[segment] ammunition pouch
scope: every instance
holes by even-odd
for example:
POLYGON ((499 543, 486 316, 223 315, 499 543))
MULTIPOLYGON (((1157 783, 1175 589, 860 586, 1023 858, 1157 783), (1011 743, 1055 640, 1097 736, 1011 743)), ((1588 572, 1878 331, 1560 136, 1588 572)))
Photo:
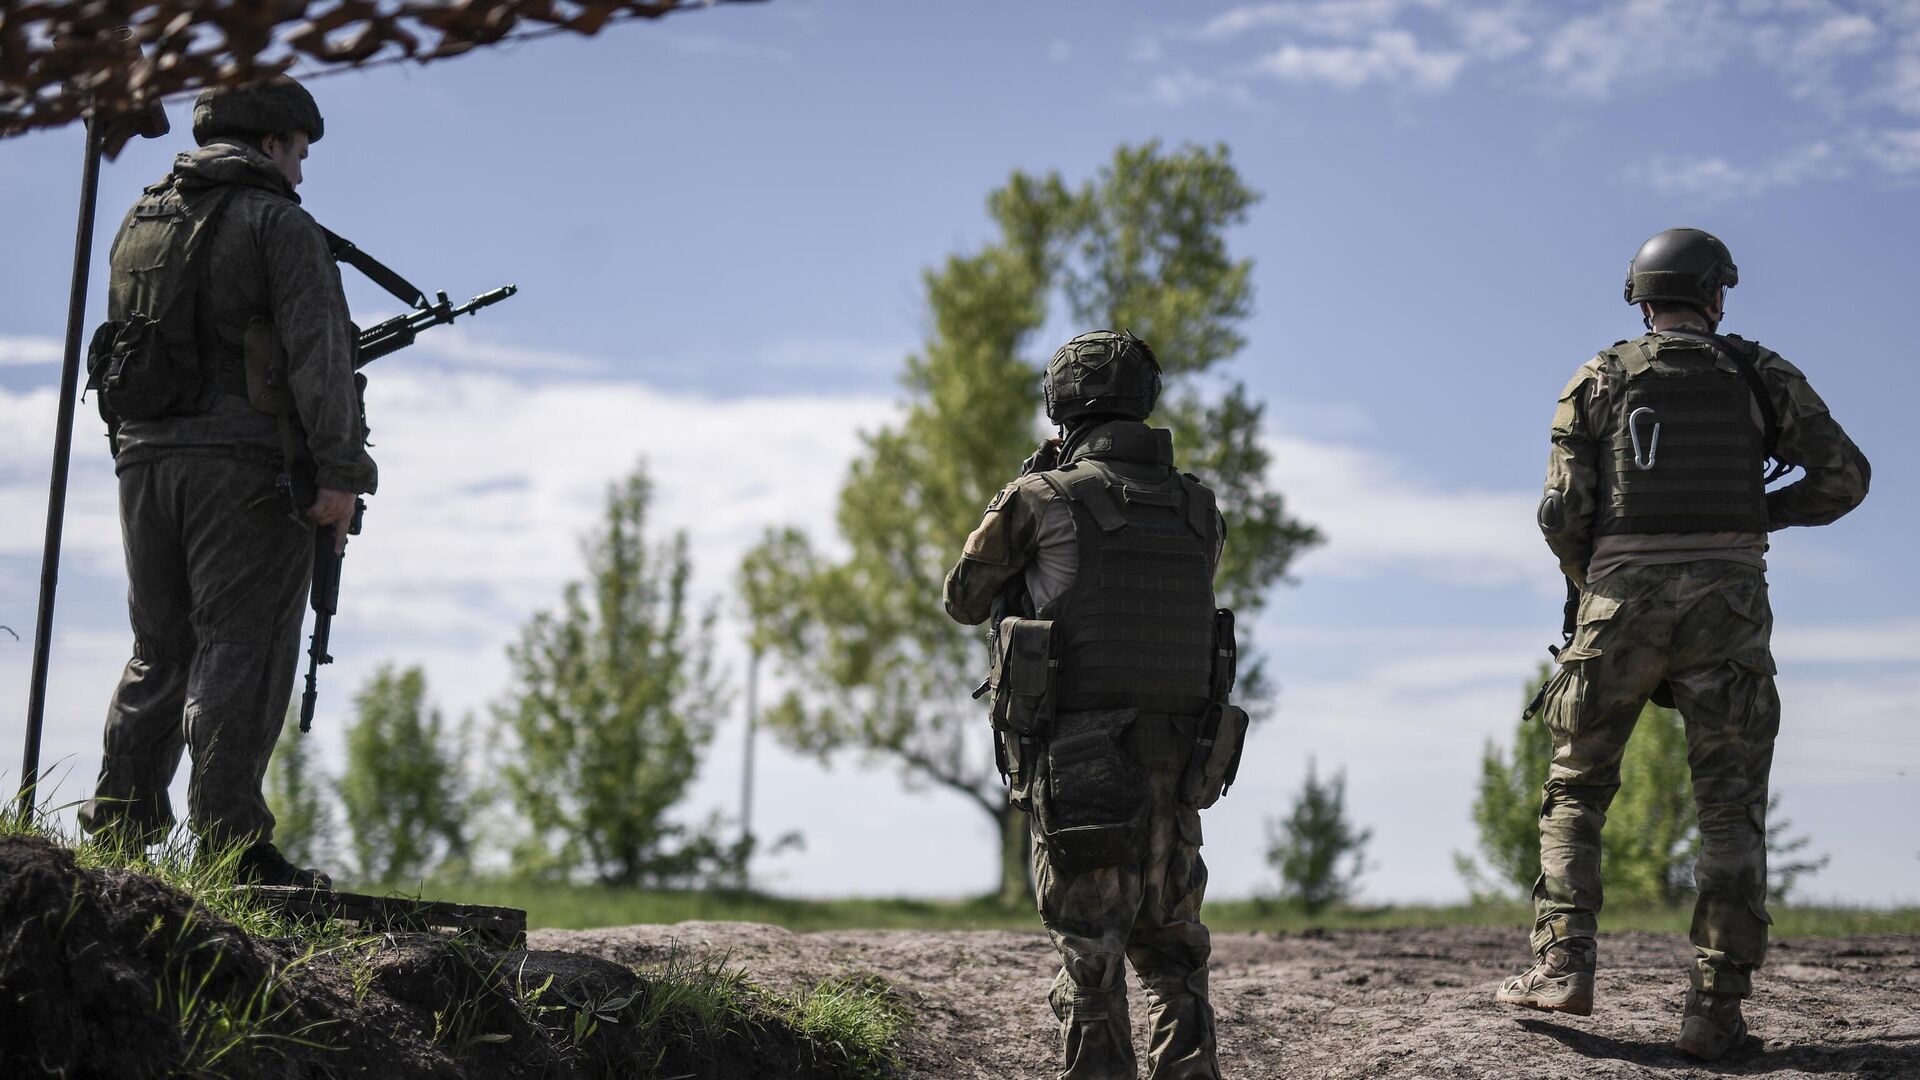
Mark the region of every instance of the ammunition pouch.
POLYGON ((1214 624, 1214 653, 1210 676, 1210 701, 1217 705, 1227 702, 1234 687, 1237 676, 1237 642, 1234 613, 1229 609, 1221 608, 1216 610, 1214 624))
POLYGON ((94 391, 100 415, 111 427, 123 422, 202 412, 206 409, 217 386, 202 370, 192 342, 170 342, 163 337, 161 323, 137 311, 124 319, 104 321, 95 331, 87 353, 87 388, 94 391))
POLYGON ((990 682, 992 693, 990 716, 994 730, 1020 738, 1046 738, 1052 726, 1055 712, 1055 674, 1058 662, 1055 652, 1054 622, 1008 617, 1001 620, 996 637, 997 648, 990 682))
POLYGON ((1236 777, 1250 718, 1244 710, 1228 703, 1237 678, 1237 642, 1234 612, 1224 608, 1216 610, 1214 629, 1215 650, 1210 681, 1211 705, 1199 722, 1181 780, 1180 800, 1196 809, 1208 809, 1223 796, 1236 777))
POLYGON ((1151 800, 1150 773, 1122 744, 1139 713, 1132 708, 1060 714, 1051 738, 1035 763, 1031 794, 1037 841, 1044 846, 1053 865, 1065 872, 1079 872, 1118 865, 1138 857, 1145 837, 1151 800))
POLYGON ((1186 768, 1181 778, 1180 797, 1182 802, 1196 809, 1207 809, 1220 799, 1236 779, 1250 718, 1242 708, 1228 704, 1215 704, 1201 721, 1186 768))

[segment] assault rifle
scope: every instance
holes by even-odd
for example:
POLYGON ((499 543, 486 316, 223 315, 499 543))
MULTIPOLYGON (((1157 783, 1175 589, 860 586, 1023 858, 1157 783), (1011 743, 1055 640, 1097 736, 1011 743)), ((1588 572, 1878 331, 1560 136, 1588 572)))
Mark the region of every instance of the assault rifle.
MULTIPOLYGON (((413 344, 420 332, 507 299, 517 293, 517 286, 509 283, 455 306, 443 290, 431 304, 421 294, 414 310, 383 321, 359 333, 354 364, 357 389, 364 394, 365 376, 357 373, 364 365, 413 344)), ((309 663, 301 705, 300 732, 309 732, 317 699, 317 667, 333 661, 329 651, 331 620, 337 612, 344 547, 336 552, 334 526, 316 527, 310 605, 316 617, 308 651, 309 663)), ((357 498, 347 535, 360 535, 366 506, 364 500, 357 498)), ((336 237, 348 250, 358 251, 336 237)), ((297 513, 300 500, 294 497, 297 513)))
POLYGON ((511 297, 517 292, 517 285, 508 284, 477 296, 460 305, 453 305, 444 291, 438 292, 436 301, 381 322, 361 332, 354 364, 356 370, 375 360, 413 344, 420 332, 431 327, 451 323, 457 317, 475 312, 511 297))
MULTIPOLYGON (((302 697, 299 730, 304 733, 310 730, 317 698, 317 666, 334 661, 329 653, 331 622, 337 612, 344 551, 344 544, 336 551, 334 526, 316 527, 314 561, 310 594, 310 604, 315 614, 315 623, 308 652, 309 664, 302 697)), ((356 497, 354 511, 347 531, 349 535, 360 535, 366 505, 363 499, 356 497)))

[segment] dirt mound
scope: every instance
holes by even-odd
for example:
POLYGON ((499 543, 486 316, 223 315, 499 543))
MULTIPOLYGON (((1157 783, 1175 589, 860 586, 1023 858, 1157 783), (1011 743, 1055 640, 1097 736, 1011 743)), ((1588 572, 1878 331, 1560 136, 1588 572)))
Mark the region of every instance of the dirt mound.
MULTIPOLYGON (((1470 929, 1215 936, 1211 984, 1220 1032, 1222 1073, 1235 1080, 1310 1078, 1685 1078, 1762 1075, 1774 1080, 1847 1076, 1920 1078, 1920 937, 1898 936, 1777 941, 1746 1013, 1756 1037, 1714 1067, 1691 1062, 1673 1050, 1691 949, 1680 935, 1633 933, 1602 935, 1597 1012, 1590 1018, 1562 1017, 1493 1004, 1498 980, 1524 966, 1525 930, 1509 931, 1470 929)), ((1044 998, 1058 960, 1041 933, 859 931, 798 934, 746 924, 691 923, 678 926, 535 933, 535 945, 591 952, 623 962, 640 962, 671 947, 727 954, 770 986, 844 972, 873 972, 904 991, 916 1016, 901 1050, 907 1076, 932 1080, 1050 1076, 1056 1068, 1056 1026, 1044 998)), ((1145 1047, 1145 1002, 1135 989, 1131 1006, 1138 1046, 1145 1047)))
POLYGON ((712 985, 640 975, 617 962, 553 950, 499 952, 425 933, 319 941, 253 938, 152 878, 121 870, 82 869, 67 850, 41 839, 0 836, 0 1075, 110 1080, 183 1075, 237 1080, 351 1076, 475 1080, 516 1077, 832 1078, 849 1074, 847 1061, 757 1006, 751 991, 731 985, 718 1013, 712 985))

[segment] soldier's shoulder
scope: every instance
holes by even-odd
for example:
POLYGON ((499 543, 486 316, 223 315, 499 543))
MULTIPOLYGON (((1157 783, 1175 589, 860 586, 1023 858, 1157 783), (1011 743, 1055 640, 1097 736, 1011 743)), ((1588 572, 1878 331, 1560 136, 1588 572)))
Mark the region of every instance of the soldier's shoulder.
POLYGON ((995 495, 987 507, 988 511, 996 511, 1013 503, 1021 503, 1030 506, 1039 504, 1054 497, 1054 489, 1047 481, 1044 473, 1030 473, 1016 478, 1001 488, 995 495))
POLYGON ((1746 353, 1760 372, 1790 379, 1806 380, 1804 372, 1777 352, 1752 339, 1733 334, 1725 334, 1724 338, 1737 349, 1746 353))

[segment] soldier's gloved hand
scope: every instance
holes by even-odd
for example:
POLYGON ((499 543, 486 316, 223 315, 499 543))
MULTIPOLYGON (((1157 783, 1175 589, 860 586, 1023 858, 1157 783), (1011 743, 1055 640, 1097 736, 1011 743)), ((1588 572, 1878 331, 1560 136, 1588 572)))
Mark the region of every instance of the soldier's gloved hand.
POLYGON ((335 531, 335 554, 343 553, 355 509, 356 495, 352 492, 336 489, 320 488, 317 493, 316 502, 306 510, 307 517, 317 526, 333 526, 335 531))
POLYGON ((1023 462, 1021 471, 1023 475, 1054 470, 1058 468, 1061 443, 1060 438, 1052 438, 1043 442, 1036 452, 1023 462))

